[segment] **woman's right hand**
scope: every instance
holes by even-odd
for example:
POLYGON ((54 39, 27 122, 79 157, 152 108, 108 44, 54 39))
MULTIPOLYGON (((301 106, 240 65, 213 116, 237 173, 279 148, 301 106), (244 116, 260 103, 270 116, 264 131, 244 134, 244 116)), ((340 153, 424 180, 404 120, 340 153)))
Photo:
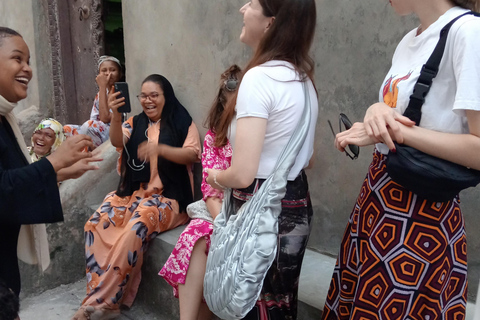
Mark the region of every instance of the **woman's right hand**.
POLYGON ((108 108, 111 109, 115 118, 119 118, 121 121, 121 116, 119 112, 118 113, 118 108, 124 105, 125 105, 125 99, 124 97, 116 98, 121 94, 120 90, 119 92, 115 92, 113 85, 111 89, 109 92, 107 101, 108 103, 108 108))
POLYGON ((111 73, 110 73, 107 75, 106 75, 103 73, 99 73, 96 78, 96 82, 99 87, 99 88, 103 88, 106 89, 111 78, 111 73))
POLYGON ((344 152, 349 144, 356 145, 360 147, 371 145, 380 142, 379 140, 374 137, 369 136, 366 131, 364 123, 356 122, 349 130, 340 132, 336 136, 335 142, 335 146, 339 151, 344 152))
POLYGON ((47 158, 50 162, 56 172, 63 168, 71 166, 79 160, 92 157, 92 153, 83 151, 87 148, 93 149, 94 147, 91 137, 84 135, 75 135, 67 139, 58 147, 54 153, 50 154, 47 158))
POLYGON ((386 144, 391 151, 395 149, 394 141, 403 144, 404 138, 400 128, 399 122, 406 126, 414 126, 415 122, 397 112, 387 104, 379 102, 374 104, 367 109, 364 119, 364 124, 366 132, 371 138, 382 142, 386 144))

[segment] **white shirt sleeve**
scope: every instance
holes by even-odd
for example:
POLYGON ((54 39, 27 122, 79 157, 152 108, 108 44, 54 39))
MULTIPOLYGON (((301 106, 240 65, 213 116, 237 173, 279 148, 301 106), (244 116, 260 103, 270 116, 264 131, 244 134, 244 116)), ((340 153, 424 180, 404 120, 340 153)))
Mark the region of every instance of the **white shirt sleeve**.
POLYGON ((266 75, 260 68, 256 67, 249 70, 244 76, 240 85, 236 103, 237 114, 236 118, 239 119, 245 117, 254 117, 268 119, 271 112, 271 109, 274 105, 272 86, 273 80, 266 75))
POLYGON ((455 35, 453 46, 453 67, 457 84, 457 88, 453 110, 461 116, 465 116, 464 110, 475 110, 480 111, 480 42, 478 36, 480 33, 480 18, 471 18, 460 24, 455 35))

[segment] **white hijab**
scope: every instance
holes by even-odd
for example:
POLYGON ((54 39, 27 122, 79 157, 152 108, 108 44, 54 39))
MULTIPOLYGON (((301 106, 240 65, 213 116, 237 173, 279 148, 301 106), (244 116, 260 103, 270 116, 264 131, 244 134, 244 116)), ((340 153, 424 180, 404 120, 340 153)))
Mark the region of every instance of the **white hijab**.
MULTIPOLYGON (((38 224, 36 225, 22 225, 21 228, 18 241, 17 253, 19 259, 29 264, 39 264, 42 271, 46 270, 50 262, 48 242, 45 224, 38 224)), ((16 140, 28 162, 31 162, 30 156, 22 134, 18 125, 17 120, 13 113, 13 110, 17 104, 7 101, 4 97, 0 95, 0 115, 4 116, 13 130, 16 140)))

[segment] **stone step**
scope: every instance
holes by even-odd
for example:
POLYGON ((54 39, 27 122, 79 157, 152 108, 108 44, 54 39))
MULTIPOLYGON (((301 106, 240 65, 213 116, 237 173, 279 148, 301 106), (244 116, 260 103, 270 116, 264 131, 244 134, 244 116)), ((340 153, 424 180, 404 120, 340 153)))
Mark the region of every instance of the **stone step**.
MULTIPOLYGON (((42 294, 26 298, 21 301, 20 312, 20 318, 23 320, 36 320, 40 319, 55 320, 69 320, 75 313, 79 307, 81 302, 85 295, 85 279, 71 284, 63 285, 56 288, 43 292, 42 294)), ((122 310, 122 314, 116 319, 119 320, 171 320, 172 318, 168 316, 161 316, 157 314, 153 314, 150 310, 140 303, 135 305, 129 310, 122 310)))
MULTIPOLYGON (((179 319, 179 313, 178 300, 173 297, 172 288, 158 274, 171 252, 185 226, 182 226, 168 232, 163 233, 153 240, 145 258, 142 272, 143 278, 136 301, 137 304, 142 304, 154 314, 172 317, 169 319, 179 319)), ((301 272, 299 286, 299 293, 298 320, 320 319, 324 305, 336 260, 336 258, 307 249, 305 255, 301 272)), ((466 320, 480 320, 480 314, 474 318, 475 309, 476 305, 470 301, 467 305, 467 315, 466 320)))
MULTIPOLYGON (((157 274, 162 267, 172 251, 177 240, 185 226, 182 226, 160 235, 152 242, 145 257, 142 273, 142 280, 136 302, 148 306, 154 314, 167 315, 175 319, 179 319, 179 311, 178 300, 173 296, 172 287, 157 274)), ((335 259, 307 249, 305 256, 299 284, 299 312, 298 319, 320 319, 328 288, 332 273, 335 263, 335 259)))
MULTIPOLYGON (((179 313, 178 300, 173 296, 172 288, 157 274, 169 256, 179 236, 185 227, 183 226, 162 234, 153 240, 145 257, 142 272, 143 277, 135 303, 130 310, 122 310, 122 315, 117 319, 122 320, 134 319, 139 320, 164 320, 179 319, 179 313)), ((304 259, 299 286, 299 308, 298 320, 320 319, 331 276, 335 263, 335 258, 307 249, 304 259)), ((21 302, 20 316, 22 320, 35 320, 39 319, 60 320, 70 319, 78 308, 85 294, 85 279, 71 284, 63 285, 33 297, 24 298, 21 302)), ((480 320, 480 314, 474 318, 475 304, 469 303, 467 307, 467 320, 480 320)))

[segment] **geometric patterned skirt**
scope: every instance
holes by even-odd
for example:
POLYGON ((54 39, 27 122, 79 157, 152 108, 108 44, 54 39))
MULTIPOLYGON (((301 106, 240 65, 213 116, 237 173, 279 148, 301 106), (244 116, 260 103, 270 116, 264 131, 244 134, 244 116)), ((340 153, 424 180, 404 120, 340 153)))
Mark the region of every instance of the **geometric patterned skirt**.
MULTIPOLYGON (((260 296, 252 310, 245 316, 244 320, 297 320, 297 307, 299 278, 304 255, 311 229, 311 220, 313 212, 309 194, 307 178, 303 170, 294 181, 288 181, 285 196, 282 200, 282 210, 278 218, 278 243, 276 256, 264 280, 260 296)), ((257 178, 251 186, 244 189, 233 189, 232 198, 236 211, 247 201, 251 198, 265 180, 257 178)))
POLYGON ((463 217, 460 210, 458 196, 447 202, 433 202, 420 197, 392 181, 387 172, 385 162, 386 156, 376 151, 345 231, 327 297, 322 319, 348 319, 352 320, 367 319, 464 320, 467 294, 467 263, 466 240, 463 217))

